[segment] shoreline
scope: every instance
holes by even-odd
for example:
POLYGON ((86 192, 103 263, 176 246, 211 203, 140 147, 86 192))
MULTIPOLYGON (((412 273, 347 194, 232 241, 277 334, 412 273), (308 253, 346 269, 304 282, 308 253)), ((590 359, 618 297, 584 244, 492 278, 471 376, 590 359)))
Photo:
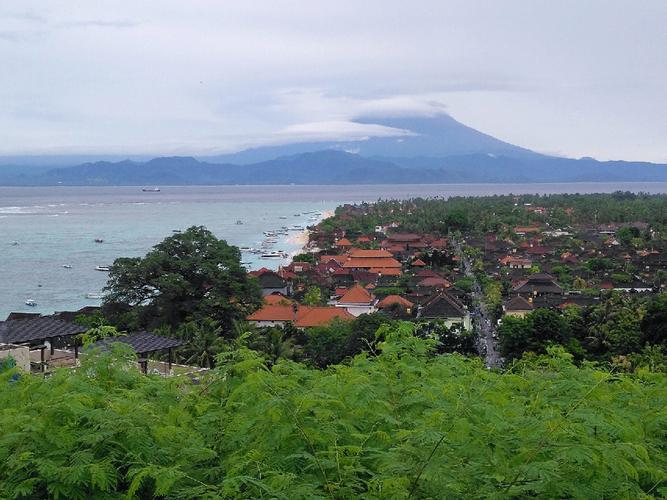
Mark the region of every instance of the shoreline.
MULTIPOLYGON (((289 259, 292 259, 296 255, 303 252, 308 250, 307 248, 311 231, 308 229, 304 229, 303 231, 296 234, 287 238, 286 241, 289 244, 296 244, 300 245, 300 248, 291 252, 290 251, 289 259)), ((335 210, 322 211, 322 216, 318 222, 318 224, 324 220, 331 217, 335 214, 335 210)))

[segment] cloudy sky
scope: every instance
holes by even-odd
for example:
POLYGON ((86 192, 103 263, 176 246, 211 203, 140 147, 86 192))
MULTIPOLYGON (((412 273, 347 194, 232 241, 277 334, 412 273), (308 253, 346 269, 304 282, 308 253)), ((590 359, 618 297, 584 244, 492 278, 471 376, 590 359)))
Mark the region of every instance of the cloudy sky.
POLYGON ((428 1, 356 0, 132 1, 97 2, 20 0, 0 3, 0 154, 75 153, 162 154, 204 154, 230 151, 254 144, 284 142, 307 137, 345 138, 392 133, 378 126, 365 127, 349 122, 356 116, 374 114, 430 114, 444 110, 463 123, 507 141, 542 152, 575 157, 667 161, 667 0, 438 0, 428 1))

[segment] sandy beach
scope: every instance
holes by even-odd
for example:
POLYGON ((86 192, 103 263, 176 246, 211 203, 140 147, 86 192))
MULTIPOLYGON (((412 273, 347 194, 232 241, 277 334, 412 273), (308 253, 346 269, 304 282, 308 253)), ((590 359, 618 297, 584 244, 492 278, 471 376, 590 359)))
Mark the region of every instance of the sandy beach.
MULTIPOLYGON (((301 250, 305 250, 305 248, 309 241, 309 236, 310 232, 307 228, 303 231, 289 236, 286 241, 290 244, 297 244, 301 246, 301 250)), ((325 219, 334 216, 335 211, 331 210, 322 212, 322 217, 318 223, 325 219)), ((296 251, 291 254, 292 257, 301 251, 296 251)))

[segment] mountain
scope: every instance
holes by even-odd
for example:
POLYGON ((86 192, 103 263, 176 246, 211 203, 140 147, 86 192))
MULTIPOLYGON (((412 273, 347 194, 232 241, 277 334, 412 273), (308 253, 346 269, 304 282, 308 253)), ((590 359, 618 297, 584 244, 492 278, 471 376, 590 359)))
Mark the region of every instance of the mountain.
POLYGON ((389 137, 371 137, 365 140, 352 141, 306 142, 276 146, 268 146, 248 149, 234 154, 200 157, 204 161, 219 163, 249 164, 313 151, 330 150, 352 152, 361 156, 392 158, 433 157, 441 158, 455 155, 486 154, 502 155, 514 158, 536 158, 544 156, 529 150, 507 143, 462 124, 446 113, 430 117, 362 118, 355 119, 354 123, 379 125, 409 132, 412 134, 389 137))
POLYGON ((592 158, 574 159, 547 156, 499 140, 464 125, 447 115, 428 117, 359 119, 357 123, 367 123, 409 131, 409 135, 389 137, 374 137, 358 141, 312 142, 256 148, 229 155, 210 157, 159 157, 147 161, 135 160, 88 162, 68 167, 52 168, 32 165, 32 170, 17 170, 20 160, 14 159, 13 167, 0 167, 0 185, 172 185, 259 184, 283 185, 288 184, 381 184, 486 183, 667 181, 667 165, 624 161, 599 162, 592 158))

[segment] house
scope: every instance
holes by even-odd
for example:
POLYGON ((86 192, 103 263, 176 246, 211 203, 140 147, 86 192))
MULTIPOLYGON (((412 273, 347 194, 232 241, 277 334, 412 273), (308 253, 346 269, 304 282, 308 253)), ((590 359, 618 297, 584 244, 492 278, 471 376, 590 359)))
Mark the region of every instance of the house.
POLYGON ((513 228, 513 231, 516 235, 523 236, 534 233, 539 233, 542 229, 538 226, 518 226, 513 228))
POLYGON ((527 297, 545 295, 563 295, 563 290, 556 282, 553 276, 543 273, 538 273, 528 277, 527 279, 521 280, 515 284, 512 290, 513 293, 527 297))
POLYGON ((307 328, 327 325, 336 319, 343 320, 352 320, 355 318, 344 309, 334 307, 306 306, 295 303, 289 304, 267 304, 258 310, 246 317, 246 320, 253 323, 258 326, 262 327, 283 326, 291 322, 298 328, 307 328))
POLYGON ((422 260, 418 258, 411 262, 411 267, 425 267, 426 265, 426 263, 422 260))
POLYGON ((400 276, 402 266, 400 262, 393 258, 392 254, 385 250, 365 250, 355 249, 350 252, 348 259, 342 265, 344 269, 355 270, 364 270, 387 276, 400 276))
POLYGON ((509 255, 499 259, 499 263, 504 266, 508 267, 511 269, 527 269, 531 268, 533 264, 532 260, 511 255, 509 255))
POLYGON ((377 310, 383 310, 393 308, 399 308, 405 310, 407 314, 410 314, 414 305, 412 302, 398 295, 388 295, 377 304, 377 310))
POLYGON ((357 284, 346 291, 334 304, 336 307, 343 308, 352 315, 356 317, 362 314, 369 314, 376 311, 376 307, 377 299, 369 291, 358 284, 357 284))
POLYGON ((291 282, 280 276, 277 272, 264 268, 248 273, 254 275, 257 279, 263 296, 279 293, 286 296, 292 294, 292 289, 291 282))
POLYGON ((451 286, 451 283, 447 279, 437 276, 435 277, 429 277, 425 278, 417 283, 417 287, 428 288, 447 288, 451 286))
POLYGON ((523 317, 534 310, 534 307, 532 303, 519 295, 517 295, 509 299, 502 305, 505 315, 510 316, 523 317))
POLYGON ((334 243, 334 246, 345 251, 353 246, 351 242, 346 238, 343 238, 334 243))
POLYGON ((418 312, 417 317, 422 319, 437 320, 443 320, 446 326, 450 327, 455 324, 462 324, 465 329, 470 329, 471 325, 470 316, 466 306, 455 297, 445 291, 440 291, 432 296, 423 303, 418 312))

